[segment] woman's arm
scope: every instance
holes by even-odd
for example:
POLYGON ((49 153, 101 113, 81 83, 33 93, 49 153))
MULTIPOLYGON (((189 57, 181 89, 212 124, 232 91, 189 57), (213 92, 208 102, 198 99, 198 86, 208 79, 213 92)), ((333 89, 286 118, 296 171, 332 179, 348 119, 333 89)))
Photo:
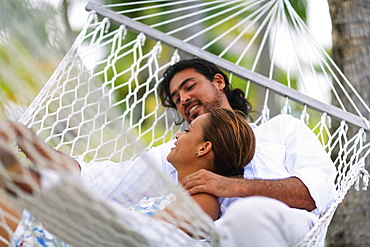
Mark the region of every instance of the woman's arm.
MULTIPOLYGON (((0 207, 3 212, 2 211, 3 220, 5 220, 5 222, 1 222, 0 225, 0 236, 4 238, 8 241, 10 242, 11 234, 11 232, 9 232, 9 229, 13 232, 14 232, 20 220, 21 216, 19 212, 13 208, 10 207, 10 202, 1 191, 0 194, 0 207), (2 224, 4 224, 9 227, 9 228, 8 228, 3 227, 4 225, 2 224)), ((0 247, 5 247, 9 245, 0 240, 0 247)))
POLYGON ((220 207, 218 199, 219 198, 211 194, 205 193, 197 193, 199 194, 192 195, 192 198, 198 203, 205 213, 209 215, 214 221, 218 219, 220 215, 220 207))
MULTIPOLYGON (((218 197, 215 196, 207 193, 199 193, 191 196, 194 200, 202 209, 202 210, 214 220, 218 220, 220 213, 220 208, 219 204, 218 197)), ((174 200, 172 203, 162 210, 157 212, 151 216, 154 217, 152 218, 159 219, 165 221, 167 221, 165 216, 163 216, 167 214, 171 215, 171 217, 176 219, 176 212, 178 208, 181 208, 181 200, 174 200)))

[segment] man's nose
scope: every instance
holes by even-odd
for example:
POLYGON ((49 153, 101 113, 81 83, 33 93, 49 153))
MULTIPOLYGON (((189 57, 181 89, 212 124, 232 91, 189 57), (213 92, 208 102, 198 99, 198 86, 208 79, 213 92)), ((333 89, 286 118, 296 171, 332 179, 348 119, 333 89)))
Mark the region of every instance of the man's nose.
POLYGON ((181 105, 184 105, 190 101, 190 96, 186 95, 186 96, 181 98, 181 105))
POLYGON ((182 105, 186 104, 189 100, 190 102, 190 95, 185 93, 184 93, 179 97, 181 97, 180 100, 181 98, 180 102, 182 105))

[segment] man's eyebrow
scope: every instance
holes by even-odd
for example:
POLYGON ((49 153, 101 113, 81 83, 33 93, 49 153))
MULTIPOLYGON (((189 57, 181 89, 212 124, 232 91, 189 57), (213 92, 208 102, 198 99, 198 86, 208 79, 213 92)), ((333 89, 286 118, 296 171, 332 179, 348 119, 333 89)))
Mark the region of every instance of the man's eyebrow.
POLYGON ((195 77, 191 77, 186 79, 180 84, 180 87, 179 85, 178 89, 171 93, 171 99, 177 94, 178 90, 182 89, 185 84, 189 81, 193 79, 195 79, 195 77))

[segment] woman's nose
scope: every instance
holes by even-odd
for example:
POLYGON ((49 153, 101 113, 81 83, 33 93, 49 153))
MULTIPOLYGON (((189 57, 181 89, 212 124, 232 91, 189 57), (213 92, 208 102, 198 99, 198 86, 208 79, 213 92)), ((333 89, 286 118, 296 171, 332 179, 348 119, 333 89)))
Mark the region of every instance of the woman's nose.
POLYGON ((177 139, 182 135, 184 134, 184 131, 180 132, 179 132, 175 134, 175 138, 177 139))

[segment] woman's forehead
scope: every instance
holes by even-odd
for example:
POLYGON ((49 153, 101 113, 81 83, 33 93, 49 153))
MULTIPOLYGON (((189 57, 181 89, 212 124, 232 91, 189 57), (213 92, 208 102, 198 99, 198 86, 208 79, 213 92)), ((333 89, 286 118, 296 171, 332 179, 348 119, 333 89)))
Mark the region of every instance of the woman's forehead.
POLYGON ((191 127, 200 126, 198 125, 203 125, 207 120, 209 116, 209 113, 204 113, 206 114, 203 114, 195 118, 190 124, 191 127))

